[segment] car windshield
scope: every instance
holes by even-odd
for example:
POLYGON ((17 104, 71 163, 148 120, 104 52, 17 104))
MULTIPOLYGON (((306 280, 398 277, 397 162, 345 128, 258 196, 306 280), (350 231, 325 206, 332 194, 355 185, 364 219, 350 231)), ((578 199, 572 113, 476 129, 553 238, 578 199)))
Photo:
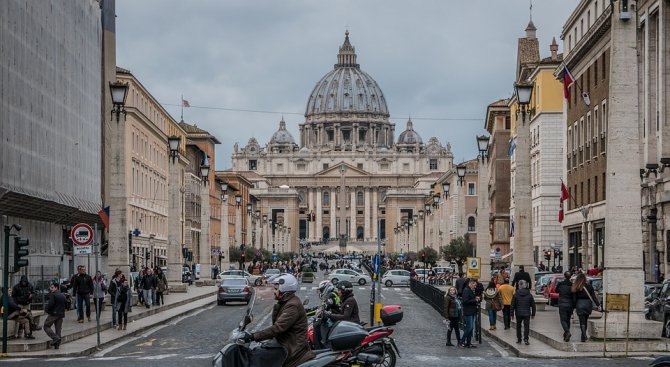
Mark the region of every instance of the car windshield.
POLYGON ((246 280, 244 279, 227 279, 222 282, 223 287, 224 286, 243 286, 247 284, 246 280))
POLYGON ((280 273, 279 269, 270 269, 266 270, 265 274, 278 274, 280 273))

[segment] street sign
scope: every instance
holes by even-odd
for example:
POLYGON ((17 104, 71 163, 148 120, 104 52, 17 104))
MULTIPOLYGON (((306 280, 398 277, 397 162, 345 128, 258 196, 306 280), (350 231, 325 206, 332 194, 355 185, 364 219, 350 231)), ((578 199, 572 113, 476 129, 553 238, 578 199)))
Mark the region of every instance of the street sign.
POLYGON ((272 257, 272 261, 274 262, 278 260, 278 256, 275 254, 273 254, 272 257))
POLYGON ((467 277, 470 278, 477 278, 477 279, 481 277, 481 272, 480 265, 481 259, 478 257, 468 257, 467 260, 467 277))
POLYGON ((374 272, 377 274, 379 274, 379 271, 380 259, 378 255, 375 255, 373 258, 374 272))
POLYGON ((605 309, 608 311, 628 311, 630 306, 630 294, 620 294, 606 293, 606 305, 605 309))
POLYGON ((501 248, 499 247, 498 246, 495 250, 495 256, 496 260, 500 260, 502 256, 501 248))
POLYGON ((71 238, 74 245, 73 254, 92 254, 92 248, 91 243, 93 242, 94 234, 93 229, 87 224, 83 223, 79 223, 72 228, 71 234, 71 238))

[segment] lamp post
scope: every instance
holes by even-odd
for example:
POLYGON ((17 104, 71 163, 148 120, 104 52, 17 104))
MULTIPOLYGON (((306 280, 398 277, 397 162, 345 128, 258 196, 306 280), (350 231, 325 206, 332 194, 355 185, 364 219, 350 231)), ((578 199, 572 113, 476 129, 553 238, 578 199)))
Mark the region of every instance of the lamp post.
POLYGON ((251 225, 253 210, 253 206, 250 202, 246 204, 247 218, 246 224, 244 227, 245 229, 246 239, 245 241, 248 246, 252 246, 251 225))
MULTIPOLYGON (((445 211, 445 230, 448 235, 448 218, 449 218, 447 205, 448 201, 451 183, 447 181, 442 184, 442 188, 444 193, 444 200, 445 205, 444 206, 441 210, 445 211)), ((442 217, 440 212, 440 214, 438 223, 438 234, 442 234, 441 225, 441 219, 442 217)))
POLYGON ((467 166, 464 164, 459 164, 456 168, 458 189, 457 204, 457 209, 455 213, 458 219, 456 225, 455 232, 456 236, 464 235, 465 231, 463 227, 463 219, 465 212, 464 205, 465 207, 464 192, 463 186, 465 182, 465 177, 467 166))
POLYGON ((489 156, 488 152, 489 148, 490 136, 482 135, 476 137, 479 154, 478 184, 479 188, 478 194, 477 225, 476 229, 477 233, 477 254, 480 258, 480 263, 481 275, 483 279, 490 279, 491 269, 491 261, 490 257, 491 249, 491 239, 488 222, 489 223, 490 209, 488 193, 489 171, 489 156))
POLYGON ((514 201, 514 222, 515 228, 514 237, 514 265, 519 266, 523 265, 526 271, 530 273, 530 279, 534 278, 533 244, 530 214, 531 210, 530 149, 529 139, 530 131, 526 119, 531 112, 530 105, 533 88, 532 83, 515 83, 515 93, 517 101, 517 116, 521 114, 521 123, 516 123, 515 136, 516 148, 514 153, 515 175, 514 179, 515 183, 513 195, 514 201))
POLYGON ((268 236, 266 232, 268 226, 264 225, 267 223, 267 215, 262 215, 261 226, 261 236, 262 234, 261 243, 261 247, 265 249, 268 249, 268 236))
POLYGON ((242 237, 241 233, 242 227, 241 206, 241 202, 242 198, 241 195, 235 195, 235 212, 236 216, 234 225, 235 231, 235 246, 239 247, 242 243, 242 237))
POLYGON ((198 258, 200 265, 200 274, 211 274, 211 266, 212 254, 210 242, 210 230, 211 226, 210 213, 210 198, 209 191, 210 169, 209 158, 207 154, 203 152, 203 159, 200 165, 200 175, 202 179, 202 183, 203 187, 201 193, 201 232, 198 258))
POLYGON ((109 218, 110 218, 108 257, 108 273, 113 273, 117 268, 128 274, 130 267, 130 254, 128 250, 128 242, 127 191, 126 167, 127 163, 126 148, 125 119, 126 115, 125 104, 128 91, 128 83, 117 82, 109 83, 109 88, 112 101, 111 119, 117 123, 109 125, 112 131, 111 142, 111 161, 109 178, 110 184, 108 204, 110 208, 109 218))
POLYGON ((254 239, 254 247, 257 243, 260 250, 262 248, 261 239, 261 213, 260 209, 257 209, 255 213, 254 220, 254 229, 255 235, 253 239, 254 239))

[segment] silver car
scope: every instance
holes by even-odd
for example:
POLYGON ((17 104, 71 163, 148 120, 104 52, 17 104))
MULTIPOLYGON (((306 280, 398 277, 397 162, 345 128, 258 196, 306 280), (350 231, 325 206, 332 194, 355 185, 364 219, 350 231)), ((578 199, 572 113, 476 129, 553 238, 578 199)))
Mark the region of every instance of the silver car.
POLYGON ((349 281, 354 284, 364 285, 371 282, 371 278, 367 275, 350 269, 337 269, 328 274, 328 280, 335 284, 340 281, 345 280, 349 281))
POLYGON ((395 285, 410 285, 410 272, 405 270, 401 270, 395 269, 397 270, 390 270, 385 273, 382 278, 382 283, 387 287, 391 287, 395 285))
POLYGON ((229 270, 220 273, 217 277, 221 280, 228 278, 232 278, 243 277, 249 280, 250 284, 258 286, 262 283, 262 276, 254 275, 251 274, 246 271, 240 270, 229 270))
POLYGON ((230 301, 237 301, 244 302, 248 305, 253 295, 252 287, 250 287, 249 282, 246 278, 240 277, 236 278, 224 278, 220 283, 217 295, 217 305, 224 305, 230 301))

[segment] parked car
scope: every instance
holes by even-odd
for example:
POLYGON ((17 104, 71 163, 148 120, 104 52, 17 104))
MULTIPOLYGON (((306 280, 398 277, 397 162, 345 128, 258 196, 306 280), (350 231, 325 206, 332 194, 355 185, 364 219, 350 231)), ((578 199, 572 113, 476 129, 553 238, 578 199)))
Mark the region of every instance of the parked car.
POLYGON ((535 287, 535 291, 537 295, 543 295, 544 291, 547 286, 548 282, 552 279, 552 275, 543 275, 537 282, 535 287))
POLYGON ((442 273, 452 273, 454 272, 454 268, 450 267, 433 267, 432 269, 433 271, 436 275, 442 273))
POLYGON ((233 278, 242 277, 248 279, 249 283, 257 286, 262 283, 262 277, 258 275, 252 275, 246 271, 240 270, 229 270, 219 273, 220 274, 216 277, 221 280, 228 278, 233 278))
POLYGON ((409 285, 410 281, 410 272, 405 270, 393 269, 395 270, 390 270, 386 272, 383 276, 381 280, 383 284, 387 287, 391 287, 395 285, 409 285))
POLYGON ((429 270, 428 269, 420 268, 416 268, 415 271, 417 276, 417 280, 423 281, 425 274, 426 281, 428 278, 428 274, 429 270))
POLYGON ((534 278, 535 276, 534 285, 537 290, 539 283, 539 282, 544 276, 552 274, 552 273, 545 271, 543 272, 539 272, 535 273, 534 278))
POLYGON ((248 305, 253 295, 253 291, 249 285, 250 284, 248 279, 243 277, 230 277, 222 279, 217 294, 217 305, 224 305, 230 301, 239 301, 244 302, 248 305))
POLYGON ((551 278, 548 281, 543 294, 546 299, 547 297, 547 303, 552 306, 558 306, 558 294, 556 289, 557 285, 565 280, 565 277, 561 274, 552 274, 551 278))
POLYGON ((371 282, 370 276, 355 271, 350 269, 336 269, 328 275, 328 280, 335 284, 339 281, 344 280, 350 281, 355 284, 364 285, 371 282))

